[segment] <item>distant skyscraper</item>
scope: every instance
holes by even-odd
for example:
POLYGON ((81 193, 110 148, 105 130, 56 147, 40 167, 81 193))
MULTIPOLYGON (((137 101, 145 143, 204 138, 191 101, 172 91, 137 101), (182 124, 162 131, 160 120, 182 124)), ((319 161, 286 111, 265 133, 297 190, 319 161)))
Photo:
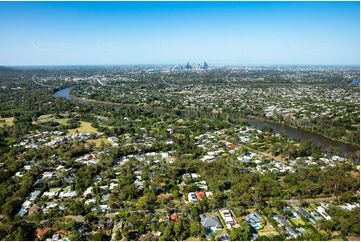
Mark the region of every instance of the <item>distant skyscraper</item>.
POLYGON ((203 69, 208 69, 208 65, 207 62, 204 62, 203 65, 203 69))

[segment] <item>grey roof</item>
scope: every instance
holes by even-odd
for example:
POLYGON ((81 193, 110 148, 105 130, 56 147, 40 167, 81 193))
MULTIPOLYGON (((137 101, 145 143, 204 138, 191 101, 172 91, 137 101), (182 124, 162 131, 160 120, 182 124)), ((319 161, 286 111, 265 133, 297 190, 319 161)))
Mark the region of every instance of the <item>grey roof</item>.
POLYGON ((293 227, 287 226, 285 227, 287 231, 291 236, 295 236, 298 235, 297 231, 292 228, 293 227))
POLYGON ((298 210, 301 215, 307 219, 311 218, 310 217, 310 216, 305 209, 301 208, 298 209, 298 210))
POLYGON ((251 213, 247 215, 245 220, 248 222, 253 224, 254 223, 261 223, 262 220, 261 219, 260 215, 258 213, 254 212, 252 213, 251 213))
POLYGON ((203 227, 207 228, 214 227, 219 228, 223 228, 222 224, 221 223, 217 216, 206 216, 202 214, 200 215, 201 221, 201 223, 203 227))
POLYGON ((282 215, 280 215, 276 214, 275 216, 274 214, 274 219, 278 220, 278 222, 282 224, 284 226, 289 226, 290 224, 286 218, 282 215))
POLYGON ((289 211, 293 213, 297 213, 295 209, 291 207, 285 207, 284 206, 283 211, 289 211))

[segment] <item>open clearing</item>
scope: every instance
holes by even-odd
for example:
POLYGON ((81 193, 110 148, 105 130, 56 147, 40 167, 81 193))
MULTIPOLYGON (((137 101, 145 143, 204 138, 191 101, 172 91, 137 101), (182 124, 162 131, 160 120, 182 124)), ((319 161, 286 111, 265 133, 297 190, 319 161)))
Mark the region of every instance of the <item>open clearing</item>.
POLYGON ((81 133, 99 133, 98 130, 93 127, 92 127, 90 122, 80 121, 80 127, 75 129, 68 130, 69 135, 70 134, 81 133))
POLYGON ((257 232, 261 236, 273 237, 279 235, 278 233, 272 225, 268 220, 268 219, 264 217, 264 221, 263 228, 257 232))
POLYGON ((40 124, 51 121, 54 122, 60 123, 59 124, 64 126, 68 124, 68 120, 70 119, 66 118, 56 118, 52 115, 46 114, 48 115, 42 115, 37 118, 37 120, 32 122, 34 124, 40 124))
POLYGON ((14 117, 1 118, 0 116, 0 127, 2 127, 6 125, 8 126, 12 126, 14 123, 14 117))

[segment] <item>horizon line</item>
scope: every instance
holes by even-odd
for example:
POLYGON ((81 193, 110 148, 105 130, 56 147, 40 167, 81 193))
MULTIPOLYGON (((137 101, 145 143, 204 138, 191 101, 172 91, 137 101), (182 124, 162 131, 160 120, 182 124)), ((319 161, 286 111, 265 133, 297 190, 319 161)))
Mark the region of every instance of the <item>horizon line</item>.
MULTIPOLYGON (((163 63, 158 63, 152 64, 148 63, 126 64, 15 64, 17 65, 0 64, 0 66, 7 67, 34 67, 55 66, 108 66, 173 66, 186 65, 187 63, 186 61, 184 64, 174 63, 165 64, 163 63)), ((213 64, 206 61, 201 61, 203 62, 189 62, 189 64, 201 64, 205 62, 210 66, 360 66, 360 64, 296 64, 298 63, 290 64, 284 64, 280 63, 276 64, 261 64, 263 63, 255 64, 213 64)))

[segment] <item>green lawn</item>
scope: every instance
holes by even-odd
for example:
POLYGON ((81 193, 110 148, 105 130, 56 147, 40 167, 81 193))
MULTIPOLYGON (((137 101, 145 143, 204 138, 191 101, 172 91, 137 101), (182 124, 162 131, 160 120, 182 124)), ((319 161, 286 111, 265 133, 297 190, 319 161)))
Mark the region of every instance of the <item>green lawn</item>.
POLYGON ((276 230, 268 220, 266 217, 263 217, 263 228, 260 230, 258 230, 258 234, 261 236, 273 237, 280 234, 276 231, 276 230))
POLYGON ((13 126, 14 122, 14 117, 1 118, 0 116, 0 127, 2 127, 6 125, 9 126, 13 126))
POLYGON ((93 127, 92 127, 90 122, 80 121, 80 127, 75 129, 68 130, 69 135, 70 134, 74 134, 78 132, 79 133, 99 133, 98 130, 93 127))
POLYGON ((40 124, 45 123, 50 121, 52 122, 56 122, 63 126, 66 126, 68 123, 69 119, 67 118, 56 118, 51 114, 45 114, 47 115, 42 115, 37 118, 37 120, 32 122, 34 124, 40 124))
POLYGON ((296 225, 305 225, 305 222, 300 218, 296 218, 298 219, 291 219, 292 222, 296 225))

